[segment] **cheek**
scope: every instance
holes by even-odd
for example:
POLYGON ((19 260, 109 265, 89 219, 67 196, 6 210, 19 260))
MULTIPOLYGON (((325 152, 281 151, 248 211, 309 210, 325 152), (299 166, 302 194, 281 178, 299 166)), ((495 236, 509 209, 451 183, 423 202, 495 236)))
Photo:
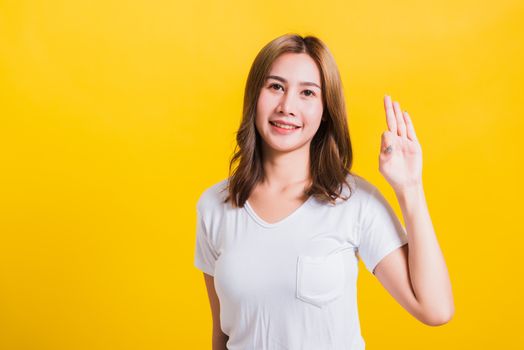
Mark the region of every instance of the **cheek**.
POLYGON ((315 124, 321 120, 323 112, 323 107, 321 103, 312 103, 311 105, 307 106, 307 111, 308 119, 311 121, 309 122, 315 124))
POLYGON ((271 97, 264 91, 262 91, 259 96, 257 104, 257 110, 264 111, 268 110, 271 106, 271 97))
POLYGON ((270 103, 267 94, 261 93, 259 96, 257 103, 256 112, 255 125, 259 128, 264 124, 264 120, 266 120, 268 115, 269 115, 270 103))

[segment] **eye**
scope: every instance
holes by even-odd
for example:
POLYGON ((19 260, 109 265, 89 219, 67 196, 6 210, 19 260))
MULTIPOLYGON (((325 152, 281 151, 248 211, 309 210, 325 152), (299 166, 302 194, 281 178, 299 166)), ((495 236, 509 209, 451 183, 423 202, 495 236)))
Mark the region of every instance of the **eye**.
POLYGON ((283 87, 279 84, 277 83, 273 83, 268 87, 272 88, 276 86, 277 86, 277 89, 275 90, 278 90, 278 87, 283 87))
MULTIPOLYGON (((279 88, 283 88, 284 87, 280 84, 276 83, 273 83, 269 85, 269 88, 272 89, 279 90, 279 88)), ((307 97, 313 96, 317 95, 311 90, 308 89, 303 91, 305 92, 307 97)))
POLYGON ((311 93, 305 96, 313 96, 316 94, 311 90, 305 90, 303 91, 311 93))

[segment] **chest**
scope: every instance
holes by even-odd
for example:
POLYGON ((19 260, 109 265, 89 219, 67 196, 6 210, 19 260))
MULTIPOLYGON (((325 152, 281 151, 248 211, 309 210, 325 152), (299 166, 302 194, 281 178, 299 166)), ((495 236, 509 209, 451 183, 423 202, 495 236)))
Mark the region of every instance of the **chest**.
POLYGON ((358 264, 353 245, 342 238, 341 231, 320 226, 306 225, 297 222, 292 225, 289 221, 290 226, 287 232, 279 230, 262 232, 258 231, 244 231, 241 239, 224 249, 216 264, 215 282, 218 294, 224 299, 229 300, 236 305, 265 305, 276 306, 283 305, 299 307, 324 307, 340 298, 347 289, 355 285, 357 274, 358 264))
MULTIPOLYGON (((231 217, 222 222, 220 229, 221 236, 220 255, 216 263, 215 283, 219 295, 235 304, 258 305, 286 305, 322 307, 339 298, 348 286, 354 286, 358 267, 354 246, 348 236, 352 230, 351 225, 343 221, 347 217, 335 209, 319 205, 314 200, 310 199, 303 204, 297 203, 301 208, 283 207, 296 211, 279 222, 269 225, 261 220, 254 212, 245 208, 231 212, 231 217)), ((281 215, 274 220, 280 220, 281 215)), ((266 220, 271 220, 265 215, 266 220)))
POLYGON ((248 200, 249 205, 253 211, 257 214, 260 219, 267 223, 272 224, 282 221, 296 211, 307 201, 308 197, 304 195, 296 194, 298 195, 284 195, 286 194, 274 195, 266 194, 258 192, 251 195, 248 200))

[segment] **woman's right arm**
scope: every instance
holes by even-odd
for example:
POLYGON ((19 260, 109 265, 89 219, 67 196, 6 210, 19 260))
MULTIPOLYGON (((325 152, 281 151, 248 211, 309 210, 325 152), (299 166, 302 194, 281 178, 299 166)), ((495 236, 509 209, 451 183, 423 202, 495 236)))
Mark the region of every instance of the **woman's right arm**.
POLYGON ((214 277, 205 273, 204 272, 204 277, 209 300, 212 314, 213 325, 212 342, 212 350, 227 350, 226 344, 229 337, 222 332, 220 325, 220 305, 219 301, 214 285, 214 277))

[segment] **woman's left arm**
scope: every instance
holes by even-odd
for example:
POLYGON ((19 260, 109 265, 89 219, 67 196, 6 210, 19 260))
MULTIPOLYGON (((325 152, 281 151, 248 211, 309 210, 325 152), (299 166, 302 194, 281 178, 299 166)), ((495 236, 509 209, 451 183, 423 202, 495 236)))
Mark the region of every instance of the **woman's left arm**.
POLYGON ((408 244, 392 252, 377 265, 374 273, 387 290, 408 310, 429 325, 438 325, 446 323, 454 316, 454 303, 451 285, 445 261, 433 228, 424 193, 422 182, 422 152, 409 115, 401 110, 398 102, 392 103, 389 96, 385 96, 384 104, 388 128, 382 135, 382 141, 379 159, 379 170, 393 188, 400 205, 407 233, 408 244))

